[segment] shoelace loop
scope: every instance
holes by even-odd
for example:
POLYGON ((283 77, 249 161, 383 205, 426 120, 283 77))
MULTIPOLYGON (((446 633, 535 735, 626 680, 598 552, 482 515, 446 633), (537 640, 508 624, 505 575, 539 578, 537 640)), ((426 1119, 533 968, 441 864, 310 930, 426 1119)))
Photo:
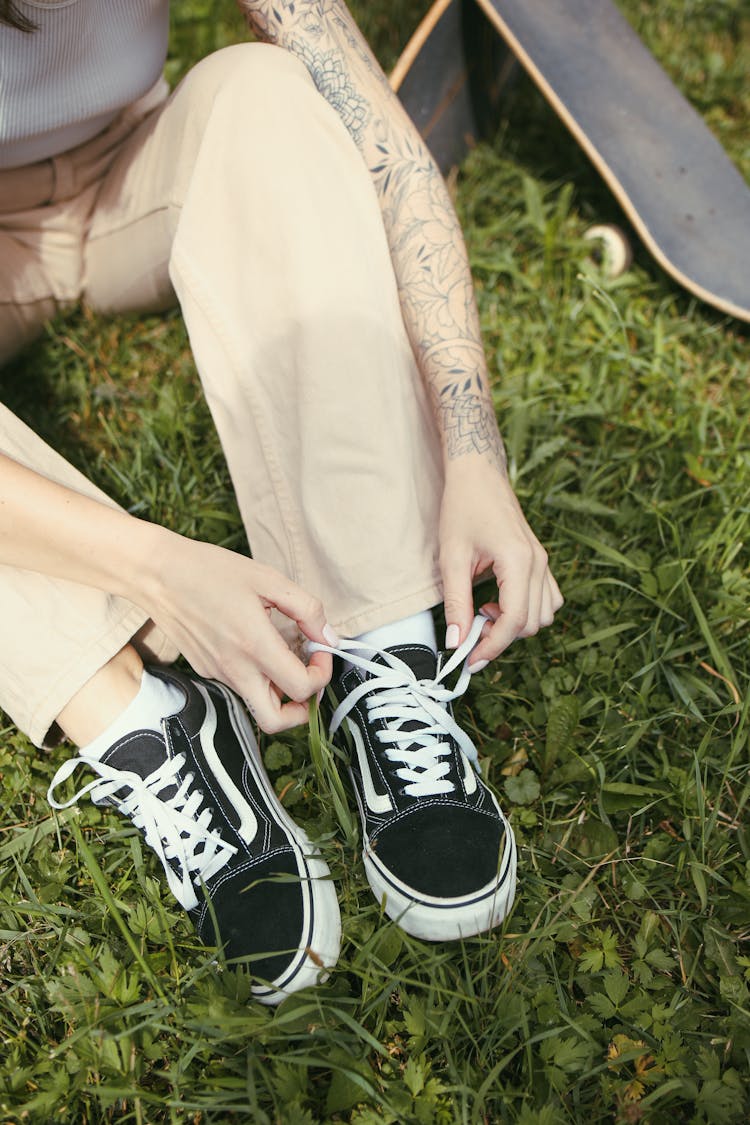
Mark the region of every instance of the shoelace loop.
POLYGON ((478 754, 470 738, 456 723, 446 707, 465 692, 470 680, 469 657, 478 640, 487 619, 478 614, 465 640, 433 678, 419 679, 407 663, 391 652, 357 641, 343 640, 338 648, 310 642, 309 651, 324 651, 340 657, 368 673, 368 678, 350 692, 334 711, 330 725, 330 734, 334 734, 346 716, 364 696, 370 718, 386 722, 388 728, 377 731, 378 740, 385 745, 387 759, 402 766, 394 772, 404 784, 404 792, 410 796, 419 797, 448 793, 454 791, 454 783, 448 778, 450 763, 444 760, 453 750, 447 739, 453 739, 478 771, 478 754), (444 682, 463 661, 463 667, 453 688, 448 688, 444 682), (379 656, 378 662, 356 654, 363 650, 379 656))
POLYGON ((189 773, 180 781, 179 772, 185 765, 185 755, 179 754, 167 759, 145 779, 135 772, 115 768, 101 761, 78 756, 69 759, 56 771, 48 790, 47 799, 53 808, 64 809, 72 806, 88 793, 96 804, 110 802, 138 828, 143 831, 147 843, 155 852, 163 866, 170 889, 180 903, 189 911, 199 905, 194 883, 207 880, 223 867, 238 850, 211 829, 212 812, 207 806, 199 812, 206 796, 194 786, 193 774, 189 773), (93 769, 99 776, 79 789, 68 801, 61 803, 55 799, 54 791, 73 774, 80 764, 93 769), (167 801, 158 795, 167 788, 177 786, 176 791, 167 801), (178 862, 180 874, 176 873, 170 861, 178 862))

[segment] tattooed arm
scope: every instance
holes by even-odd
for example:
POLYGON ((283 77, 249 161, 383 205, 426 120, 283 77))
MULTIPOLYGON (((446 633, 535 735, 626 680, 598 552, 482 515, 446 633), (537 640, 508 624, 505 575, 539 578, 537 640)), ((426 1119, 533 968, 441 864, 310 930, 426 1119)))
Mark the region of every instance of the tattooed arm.
POLYGON ((449 631, 448 643, 458 643, 467 633, 472 618, 471 579, 491 567, 501 592, 498 602, 489 604, 486 611, 496 622, 475 650, 476 661, 492 658, 518 635, 529 635, 550 622, 562 599, 547 565, 546 555, 529 528, 507 480, 505 455, 491 398, 470 271, 462 234, 440 172, 393 92, 342 0, 237 0, 256 36, 289 50, 305 63, 320 93, 333 105, 359 148, 377 189, 407 332, 430 393, 443 447, 446 481, 441 517, 440 546, 447 623, 457 628, 449 631))

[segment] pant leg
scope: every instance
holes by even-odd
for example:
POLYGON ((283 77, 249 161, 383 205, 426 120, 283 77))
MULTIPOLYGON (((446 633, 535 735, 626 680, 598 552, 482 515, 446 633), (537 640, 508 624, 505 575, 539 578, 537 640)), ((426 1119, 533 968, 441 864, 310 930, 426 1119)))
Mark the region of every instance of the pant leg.
MULTIPOLYGON (((128 641, 133 640, 146 658, 173 660, 177 653, 139 607, 86 586, 0 565, 0 706, 37 745, 41 745, 59 712, 82 685, 128 641)), ((56 159, 0 174, 0 363, 10 358, 39 333, 46 321, 80 296, 85 232, 99 183, 116 150, 138 122, 163 97, 157 89, 120 115, 111 127, 92 141, 56 159)), ((112 501, 47 445, 6 407, 0 404, 0 451, 44 476, 109 505, 112 501)))
MULTIPOLYGON (((165 308, 177 290, 199 369, 226 453, 254 553, 323 598, 330 620, 343 632, 358 632, 434 604, 440 599, 436 535, 441 479, 439 449, 425 395, 404 330, 390 258, 374 189, 353 143, 334 111, 317 93, 303 65, 275 47, 244 45, 219 52, 196 67, 163 109, 157 109, 118 146, 116 159, 93 187, 92 219, 86 222, 82 285, 90 304, 110 311, 165 308)), ((3 581, 14 615, 14 643, 0 655, 0 704, 37 743, 72 694, 140 627, 136 639, 170 658, 164 639, 133 607, 84 588, 14 571, 3 581)), ((93 490, 60 459, 44 470, 49 451, 10 415, 0 449, 70 486, 93 490)), ((61 159, 60 171, 74 178, 84 159, 61 159)))
MULTIPOLYGON (((140 99, 122 111, 108 127, 90 141, 56 157, 21 168, 0 169, 0 366, 10 359, 39 334, 45 323, 61 310, 77 302, 82 290, 83 246, 102 181, 118 152, 143 119, 164 103, 169 88, 162 79, 140 99)), ((145 289, 141 295, 142 306, 149 303, 145 289)), ((169 287, 169 300, 160 303, 174 303, 174 295, 169 287)))
POLYGON ((33 252, 21 245, 9 234, 0 230, 0 345, 0 366, 16 354, 39 334, 44 323, 53 317, 57 310, 57 304, 50 288, 48 281, 33 252), (23 278, 23 292, 19 293, 16 286, 11 287, 10 278, 23 278))
POLYGON ((111 310, 137 308, 145 277, 156 293, 171 280, 181 305, 201 379, 225 451, 254 557, 282 570, 323 601, 330 620, 343 633, 358 632, 437 603, 441 598, 437 553, 437 524, 442 483, 439 445, 424 390, 404 328, 390 256, 375 191, 359 153, 334 110, 320 97, 303 65, 286 52, 267 45, 245 44, 220 51, 195 66, 164 108, 138 130, 118 158, 101 190, 87 245, 85 295, 95 307, 111 310))
MULTIPOLYGON (((0 620, 3 626, 0 647, 0 706, 36 745, 42 745, 57 715, 78 690, 131 639, 146 658, 172 660, 178 655, 141 609, 125 600, 79 584, 48 577, 43 574, 0 565, 0 620)), ((0 404, 0 450, 17 461, 62 484, 107 504, 113 503, 6 408, 0 404)))

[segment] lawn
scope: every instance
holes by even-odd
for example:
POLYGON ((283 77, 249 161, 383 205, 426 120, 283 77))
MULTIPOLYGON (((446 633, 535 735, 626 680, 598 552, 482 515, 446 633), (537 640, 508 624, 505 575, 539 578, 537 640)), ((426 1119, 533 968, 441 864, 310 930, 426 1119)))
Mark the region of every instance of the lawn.
MULTIPOLYGON (((509 808, 520 847, 519 899, 503 931, 455 944, 427 946, 383 918, 364 881, 352 814, 333 815, 331 768, 312 761, 307 731, 264 741, 265 761, 286 806, 320 840, 340 891, 345 934, 341 963, 327 984, 270 1010, 248 1003, 247 980, 211 962, 159 879, 157 865, 128 825, 90 806, 52 817, 43 795, 69 746, 40 754, 6 721, 0 728, 0 1121, 42 1123, 384 1123, 702 1123, 729 1125, 750 1119, 750 954, 749 704, 750 368, 748 330, 679 290, 637 245, 633 267, 613 282, 588 260, 584 232, 593 221, 621 221, 612 197, 525 79, 510 94, 494 140, 473 150, 455 178, 456 203, 467 235, 499 416, 517 492, 549 554, 567 601, 552 630, 520 643, 474 680, 460 714, 479 747, 483 768, 509 808)), ((227 475, 178 315, 109 321, 74 310, 1 375, 4 400, 129 509, 193 536, 246 550, 227 475)), ((622 0, 622 8, 750 180, 750 16, 744 0, 622 0)), ((197 57, 243 36, 232 0, 177 2, 169 78, 176 80, 197 57)), ((426 6, 403 0, 358 1, 352 7, 388 67, 426 6)))

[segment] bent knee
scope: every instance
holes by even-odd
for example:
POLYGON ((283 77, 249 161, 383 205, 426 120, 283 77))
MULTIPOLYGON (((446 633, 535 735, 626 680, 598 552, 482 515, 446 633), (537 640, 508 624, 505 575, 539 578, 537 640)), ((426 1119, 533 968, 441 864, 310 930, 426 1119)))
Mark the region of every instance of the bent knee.
POLYGON ((244 94, 239 106, 246 105, 244 97, 260 98, 264 101, 269 101, 280 84, 285 87, 302 79, 308 86, 315 87, 306 66, 288 50, 269 43, 248 42, 233 45, 216 51, 200 60, 182 81, 184 86, 212 96, 227 87, 244 94))

